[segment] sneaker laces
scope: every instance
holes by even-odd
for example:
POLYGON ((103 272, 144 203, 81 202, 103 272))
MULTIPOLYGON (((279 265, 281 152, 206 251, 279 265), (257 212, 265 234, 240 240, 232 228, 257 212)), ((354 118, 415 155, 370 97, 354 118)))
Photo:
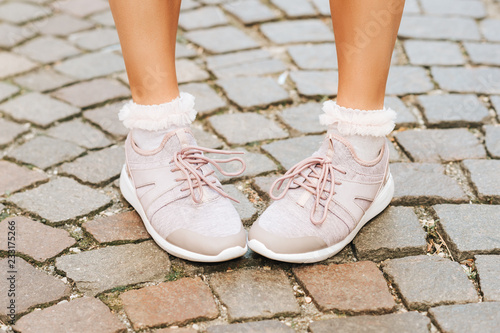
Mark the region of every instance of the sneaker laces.
POLYGON ((318 225, 322 224, 327 219, 328 209, 329 205, 333 199, 335 192, 335 185, 341 185, 341 182, 336 181, 334 173, 335 169, 343 174, 347 172, 332 164, 333 148, 332 139, 329 140, 330 147, 327 152, 326 156, 312 156, 296 164, 283 175, 276 180, 271 186, 270 193, 270 197, 274 200, 280 200, 285 196, 289 189, 301 187, 315 196, 315 203, 310 214, 310 219, 313 224, 318 225), (316 212, 321 204, 325 208, 320 219, 315 219, 316 212), (286 180, 287 182, 282 193, 276 196, 273 193, 275 186, 278 191, 286 180))
POLYGON ((208 178, 216 172, 212 169, 205 175, 201 169, 204 165, 211 164, 222 174, 230 177, 239 175, 245 171, 246 165, 242 158, 236 157, 225 159, 213 159, 203 155, 203 153, 214 153, 226 155, 233 154, 244 154, 244 152, 234 151, 225 151, 194 146, 187 146, 174 154, 173 161, 176 166, 170 171, 174 172, 179 171, 183 172, 183 176, 174 180, 179 181, 186 181, 188 186, 180 190, 185 191, 189 190, 192 198, 194 202, 199 203, 203 202, 203 186, 209 187, 224 197, 239 203, 239 201, 226 193, 218 186, 216 177, 208 178), (241 162, 241 169, 232 173, 224 171, 218 163, 228 163, 235 161, 241 162), (195 195, 197 190, 198 197, 195 195))

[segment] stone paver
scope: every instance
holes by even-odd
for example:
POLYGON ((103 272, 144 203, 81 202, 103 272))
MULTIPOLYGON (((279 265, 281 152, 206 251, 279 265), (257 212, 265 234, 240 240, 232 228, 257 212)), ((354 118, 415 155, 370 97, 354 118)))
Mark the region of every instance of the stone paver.
POLYGON ((325 43, 323 44, 315 44, 295 45, 288 47, 288 52, 295 63, 302 69, 308 70, 325 69, 337 69, 337 55, 335 45, 331 43, 325 43))
POLYGON ((81 51, 66 41, 50 36, 44 36, 34 39, 33 39, 19 47, 15 48, 14 51, 36 61, 43 63, 51 63, 64 58, 78 54, 81 51))
POLYGON ((0 147, 5 145, 11 142, 19 136, 29 130, 29 126, 23 125, 9 121, 0 118, 0 147))
POLYGON ((219 68, 230 67, 238 65, 243 65, 248 63, 271 58, 272 56, 270 52, 266 50, 261 49, 252 50, 240 51, 226 54, 209 56, 206 58, 207 66, 210 70, 218 69, 219 68))
POLYGON ((20 162, 36 166, 42 169, 45 169, 53 165, 61 163, 73 159, 81 154, 86 150, 72 143, 65 141, 44 136, 38 136, 33 139, 14 149, 8 153, 8 157, 20 162))
POLYGON ((77 178, 84 183, 98 184, 105 183, 120 175, 125 159, 125 154, 123 146, 114 146, 98 151, 89 153, 89 154, 79 158, 72 162, 66 163, 60 166, 61 173, 71 175, 77 178))
POLYGON ((496 220, 500 214, 498 210, 499 206, 491 205, 450 205, 445 204, 433 206, 439 218, 439 226, 444 232, 444 237, 448 245, 458 259, 471 258, 476 254, 500 253, 500 232, 496 226, 496 220), (470 232, 471 226, 474 226, 474 232, 470 232))
POLYGON ((405 186, 396 186, 393 201, 393 203, 407 203, 418 202, 419 204, 447 202, 454 203, 461 203, 469 200, 461 188, 455 180, 445 174, 445 169, 443 165, 432 163, 392 163, 390 167, 396 184, 405 184, 405 186))
MULTIPOLYGON (((244 152, 244 155, 233 155, 236 157, 240 157, 245 161, 246 165, 246 169, 239 177, 253 177, 261 174, 266 173, 277 170, 276 164, 269 158, 263 154, 251 152, 243 148, 238 148, 233 151, 240 151, 244 152)), ((241 167, 240 163, 236 162, 232 162, 226 165, 222 165, 223 170, 227 172, 235 172, 241 167)), ((236 179, 237 177, 231 177, 225 176, 216 171, 219 180, 223 181, 227 181, 231 179, 236 179)), ((227 155, 217 154, 207 154, 212 158, 219 158, 224 159, 228 157, 227 155)))
POLYGON ((316 321, 310 324, 310 331, 313 333, 327 333, 331 332, 346 333, 352 332, 375 333, 385 332, 412 333, 429 333, 430 319, 416 312, 408 312, 406 313, 401 313, 376 316, 359 316, 316 321))
POLYGON ((87 123, 84 122, 79 119, 75 119, 61 124, 47 131, 47 135, 62 140, 72 142, 82 147, 89 149, 101 148, 110 145, 111 142, 103 133, 87 123))
POLYGON ((386 96, 384 102, 385 106, 393 109, 397 113, 397 117, 395 121, 397 126, 402 126, 417 123, 417 118, 401 100, 400 98, 393 96, 386 96))
POLYGON ((79 107, 89 107, 106 101, 124 97, 128 97, 130 93, 128 89, 117 81, 109 79, 103 78, 101 79, 97 79, 90 81, 83 82, 67 87, 58 90, 53 93, 54 96, 79 107))
POLYGON ((323 135, 318 135, 314 136, 307 136, 277 141, 261 146, 265 151, 271 155, 286 169, 290 169, 295 164, 311 155, 311 154, 318 149, 323 139, 323 135))
POLYGON ((217 133, 221 135, 231 144, 244 144, 250 142, 266 140, 271 139, 284 138, 288 136, 287 132, 280 127, 277 123, 260 114, 254 113, 236 113, 234 114, 229 114, 217 115, 210 118, 210 123, 217 133))
POLYGON ((435 41, 413 40, 409 40, 403 43, 411 65, 462 65, 466 63, 458 44, 447 41, 435 41))
POLYGON ((104 194, 98 191, 82 185, 71 179, 64 177, 58 177, 34 189, 12 195, 8 200, 25 210, 34 213, 51 222, 60 222, 86 215, 107 206, 110 202, 110 198, 104 194))
POLYGON ((284 109, 280 116, 285 123, 293 129, 298 131, 302 133, 321 133, 326 131, 327 127, 319 123, 319 115, 323 114, 322 108, 322 104, 314 102, 311 102, 284 109))
POLYGON ((18 121, 29 121, 39 126, 46 127, 56 120, 60 120, 74 115, 80 112, 80 109, 62 102, 43 94, 35 92, 31 92, 19 96, 0 105, 0 110, 8 114, 18 121))
POLYGON ((38 91, 47 91, 52 90, 71 83, 75 82, 76 79, 61 74, 51 69, 42 68, 42 69, 19 76, 13 79, 16 83, 31 90, 38 91))
POLYGON ((242 108, 248 108, 260 106, 266 107, 270 104, 289 101, 290 97, 287 91, 283 88, 274 80, 268 77, 234 77, 236 78, 222 79, 217 81, 217 85, 221 86, 228 98, 242 108))
POLYGON ((103 0, 68 0, 66 1, 57 2, 52 5, 55 9, 80 17, 84 17, 92 14, 110 8, 107 2, 103 0))
POLYGON ((227 184, 222 186, 224 191, 229 195, 239 201, 238 203, 231 201, 239 215, 242 220, 245 221, 251 219, 257 212, 257 210, 244 194, 233 184, 227 184))
POLYGON ((90 30, 73 34, 69 38, 69 40, 82 49, 89 50, 97 50, 103 48, 107 46, 114 45, 119 43, 118 35, 115 29, 105 28, 99 28, 101 29, 90 30))
POLYGON ((1 82, 0 83, 0 101, 2 101, 19 92, 20 90, 19 88, 9 83, 1 82))
POLYGON ((420 3, 424 12, 434 15, 445 16, 465 16, 477 18, 482 18, 486 15, 486 11, 484 6, 482 2, 477 1, 472 3, 462 0, 457 1, 449 0, 442 0, 438 1, 428 0, 420 0, 420 3))
POLYGON ((295 332, 293 329, 282 323, 278 321, 274 320, 267 320, 261 321, 234 324, 226 325, 218 325, 212 326, 207 328, 207 333, 256 333, 260 332, 281 333, 288 333, 295 332))
POLYGON ((392 66, 389 73, 386 90, 386 95, 401 95, 425 93, 433 89, 434 86, 423 67, 411 66, 392 66))
POLYGON ((425 254, 427 245, 426 240, 426 234, 422 228, 418 219, 412 208, 408 207, 390 207, 366 225, 356 237, 353 242, 357 256, 361 260, 366 260, 381 261, 390 258, 395 258, 421 254, 425 254))
POLYGON ((318 10, 321 15, 325 16, 329 16, 331 15, 330 10, 329 3, 321 0, 312 0, 312 2, 318 10))
POLYGON ((8 175, 11 177, 0 177, 0 196, 4 195, 4 193, 10 193, 14 192, 38 182, 40 182, 48 179, 46 175, 41 172, 27 169, 29 168, 22 167, 10 162, 1 160, 0 163, 0 170, 3 175, 8 175))
POLYGON ((442 89, 452 92, 466 93, 493 94, 500 94, 500 68, 477 67, 473 68, 459 67, 432 67, 431 72, 434 79, 442 89))
POLYGON ((188 32, 184 36, 192 42, 199 45, 208 51, 214 53, 224 53, 233 51, 249 49, 258 47, 257 42, 242 31, 230 26, 225 27, 219 27, 188 32))
POLYGON ((192 57, 196 55, 197 55, 197 51, 192 47, 189 45, 181 43, 176 43, 176 51, 175 55, 177 59, 178 58, 192 57))
POLYGON ((23 73, 28 71, 38 66, 34 62, 24 57, 11 53, 4 52, 0 52, 0 79, 3 79, 7 77, 23 73))
POLYGON ((444 332, 464 333, 469 332, 481 332, 490 333, 497 332, 500 328, 500 318, 498 314, 500 311, 500 303, 496 302, 485 302, 477 304, 454 305, 437 307, 429 310, 429 314, 434 320, 438 327, 444 332))
POLYGON ((400 294, 405 305, 412 310, 424 310, 430 307, 447 304, 457 304, 472 302, 477 302, 479 299, 474 286, 458 263, 447 259, 436 256, 426 256, 424 255, 390 260, 384 263, 383 268, 385 274, 387 274, 400 294))
POLYGON ((194 61, 186 59, 181 59, 176 61, 176 68, 178 80, 179 83, 183 83, 195 81, 202 81, 207 79, 210 77, 209 73, 199 67, 194 61))
POLYGON ((314 96, 319 95, 328 96, 332 96, 337 94, 338 84, 338 76, 336 71, 295 71, 290 73, 290 78, 295 84, 299 93, 305 96, 314 96))
POLYGON ((97 299, 89 297, 82 297, 67 302, 63 302, 40 311, 34 311, 20 319, 15 326, 16 331, 23 333, 74 333, 86 331, 91 332, 114 333, 123 333, 127 332, 127 328, 109 309, 104 303, 97 299))
POLYGON ((98 77, 125 70, 123 59, 119 56, 113 53, 105 52, 97 52, 95 53, 87 53, 80 56, 74 57, 54 66, 54 69, 64 74, 80 79, 88 79, 98 77))
POLYGON ((481 31, 485 38, 490 41, 496 42, 500 41, 500 37, 497 32, 500 27, 500 20, 496 19, 486 19, 481 21, 480 25, 481 31))
POLYGON ((478 27, 473 18, 457 17, 446 17, 411 15, 413 16, 408 15, 402 20, 398 35, 402 37, 409 38, 434 39, 463 40, 480 40, 480 35, 478 27))
POLYGON ((218 110, 226 106, 226 102, 206 83, 188 83, 180 86, 180 90, 191 94, 195 97, 195 101, 196 105, 195 108, 199 114, 208 114, 218 110))
POLYGON ((395 136, 398 142, 408 154, 412 157, 415 162, 447 162, 461 160, 468 158, 486 158, 486 151, 474 134, 463 128, 458 129, 423 129, 409 130, 397 133, 395 136))
POLYGON ((15 302, 15 310, 17 315, 24 313, 30 308, 40 304, 44 304, 56 301, 64 297, 69 295, 71 289, 69 285, 64 284, 60 279, 50 275, 43 271, 35 268, 28 263, 23 258, 16 257, 15 262, 14 273, 9 269, 11 262, 8 263, 9 258, 0 259, 0 266, 3 268, 0 283, 0 291, 4 296, 0 300, 1 309, 0 310, 0 320, 7 322, 7 314, 9 313, 7 307, 10 302, 11 297, 8 297, 8 291, 10 287, 11 280, 7 280, 11 275, 15 275, 15 287, 16 291, 15 302))
POLYGON ((124 127, 122 123, 118 118, 118 111, 123 107, 124 102, 116 102, 97 108, 86 111, 83 113, 83 117, 88 120, 97 125, 106 132, 118 138, 123 138, 128 134, 128 129, 124 127))
POLYGON ((387 284, 383 277, 382 273, 378 268, 375 263, 367 261, 338 265, 323 265, 305 266, 294 268, 293 271, 299 282, 303 286, 307 292, 321 311, 336 311, 350 314, 368 312, 390 312, 395 309, 396 304, 388 289, 387 284))
POLYGON ((0 19, 7 21, 12 23, 19 24, 45 16, 50 14, 50 9, 46 8, 33 4, 21 2, 12 2, 0 5, 0 19))
POLYGON ((500 178, 496 174, 500 166, 500 160, 466 160, 462 162, 468 171, 473 184, 478 193, 479 198, 482 200, 489 200, 493 199, 497 201, 500 197, 500 178))
POLYGON ((328 26, 318 19, 308 19, 304 20, 284 21, 261 24, 260 28, 263 34, 272 42, 278 44, 313 42, 329 42, 333 41, 334 37, 333 33, 328 26))
POLYGON ((32 36, 36 33, 30 29, 21 28, 21 27, 4 22, 0 23, 0 46, 5 47, 5 48, 14 46, 29 38, 34 37, 32 36))
POLYGON ((228 20, 222 10, 218 7, 208 6, 184 12, 180 17, 179 22, 180 27, 186 30, 193 30, 212 27, 227 24, 228 20))
POLYGON ((193 134, 197 141, 198 145, 202 146, 200 147, 205 147, 214 149, 218 149, 222 148, 223 144, 223 142, 215 135, 203 130, 201 126, 198 124, 193 124, 191 127, 193 134))
POLYGON ((79 290, 89 295, 94 295, 104 291, 118 287, 150 281, 161 281, 168 274, 170 267, 170 262, 167 254, 152 241, 147 241, 137 244, 131 244, 111 246, 94 250, 86 251, 76 254, 66 255, 56 259, 56 267, 60 270, 65 272, 67 276, 75 282, 79 290))
POLYGON ((486 126, 484 126, 485 134, 485 141, 486 147, 488 151, 492 156, 496 158, 500 158, 500 126, 490 125, 486 126))
POLYGON ((80 19, 74 16, 62 13, 58 14, 55 14, 47 18, 37 21, 33 23, 38 31, 43 34, 49 35, 66 36, 76 32, 90 28, 94 25, 93 24, 85 20, 80 19))
POLYGON ((214 291, 218 296, 220 300, 227 308, 229 319, 231 321, 236 321, 255 318, 255 319, 270 318, 280 315, 293 314, 298 314, 300 311, 287 277, 284 272, 280 270, 266 271, 252 269, 248 270, 240 270, 228 273, 218 273, 211 277, 209 282, 214 291), (241 302, 244 298, 245 302, 241 302))
POLYGON ((212 72, 219 78, 228 78, 240 76, 255 76, 260 75, 273 74, 283 72, 286 70, 286 66, 281 60, 275 59, 262 59, 264 60, 259 60, 237 65, 213 69, 212 72))
POLYGON ((51 227, 22 216, 15 216, 17 217, 8 218, 0 222, 0 232, 2 235, 2 239, 0 239, 0 250, 8 251, 7 240, 9 223, 13 221, 15 225, 16 247, 16 251, 29 256, 39 261, 44 261, 55 256, 73 244, 77 241, 69 235, 67 231, 51 227))
POLYGON ((237 17, 239 20, 245 24, 250 24, 263 22, 275 19, 279 17, 279 16, 276 12, 271 10, 268 6, 265 5, 258 0, 239 0, 235 1, 231 1, 223 6, 225 10, 237 17))
POLYGON ((500 45, 496 44, 471 43, 470 43, 464 43, 464 46, 471 60, 474 64, 489 65, 500 65, 500 45))
POLYGON ((219 313, 212 294, 209 287, 198 277, 196 278, 184 278, 177 281, 169 282, 165 282, 158 285, 145 287, 141 289, 128 291, 124 293, 120 296, 124 309, 132 323, 134 328, 138 329, 161 325, 183 324, 190 321, 205 319, 213 319, 217 317, 219 313))
POLYGON ((106 243, 120 241, 135 241, 150 238, 139 215, 134 211, 131 211, 109 216, 101 216, 87 222, 82 225, 99 243, 106 243))
POLYGON ((417 97, 418 102, 422 106, 425 117, 430 126, 449 126, 473 124, 477 124, 487 120, 490 118, 488 110, 474 94, 446 94, 444 95, 422 95, 417 97))
POLYGON ((498 278, 500 274, 500 255, 476 255, 475 258, 475 264, 479 277, 481 289, 485 301, 500 301, 500 282, 498 278))
POLYGON ((271 0, 271 3, 278 7, 280 10, 284 11, 287 17, 293 18, 307 16, 314 16, 316 13, 313 6, 306 0, 271 0))

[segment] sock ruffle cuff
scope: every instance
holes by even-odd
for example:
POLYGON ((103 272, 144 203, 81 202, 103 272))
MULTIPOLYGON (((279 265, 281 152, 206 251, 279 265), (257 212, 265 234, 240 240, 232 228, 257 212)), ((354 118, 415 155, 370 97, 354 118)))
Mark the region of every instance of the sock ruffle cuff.
POLYGON ((324 102, 323 107, 324 114, 319 116, 320 122, 323 125, 329 126, 337 123, 337 130, 343 135, 352 135, 373 136, 380 137, 388 135, 395 127, 396 112, 389 108, 384 108, 380 110, 362 110, 343 107, 338 105, 331 100, 324 102))
POLYGON ((167 129, 173 126, 183 127, 188 126, 195 120, 197 113, 194 108, 194 96, 185 92, 181 92, 179 97, 169 102, 156 105, 142 105, 134 103, 132 100, 125 104, 120 111, 118 116, 126 128, 133 129, 140 129, 152 131, 167 129))

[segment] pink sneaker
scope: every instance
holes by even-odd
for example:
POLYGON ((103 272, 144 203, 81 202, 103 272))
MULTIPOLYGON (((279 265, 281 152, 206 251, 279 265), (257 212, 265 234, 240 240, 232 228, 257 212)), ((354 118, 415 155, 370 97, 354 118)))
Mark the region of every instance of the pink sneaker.
POLYGON ((306 263, 317 262, 333 256, 349 244, 363 226, 388 206, 394 194, 394 184, 389 169, 389 153, 387 142, 376 159, 369 162, 363 161, 358 158, 349 142, 336 134, 328 134, 320 149, 310 157, 300 162, 290 169, 286 174, 275 181, 271 189, 271 197, 275 200, 253 225, 249 233, 249 245, 252 250, 266 257, 276 260, 294 263, 306 263), (286 182, 285 189, 278 197, 273 196, 272 191, 277 184, 279 188, 286 182))
POLYGON ((239 257, 247 253, 246 234, 238 214, 229 200, 230 198, 223 190, 210 164, 214 166, 222 173, 228 176, 238 175, 245 170, 243 159, 235 157, 227 160, 213 160, 203 155, 203 152, 229 154, 242 152, 227 152, 198 147, 190 130, 186 127, 167 133, 158 149, 150 151, 141 150, 135 143, 132 136, 133 130, 128 136, 125 144, 126 156, 126 163, 121 173, 120 188, 124 197, 136 210, 141 217, 149 233, 158 245, 170 254, 189 260, 203 262, 219 262, 239 257), (238 160, 242 165, 242 170, 233 174, 224 172, 217 163, 226 163, 238 160))

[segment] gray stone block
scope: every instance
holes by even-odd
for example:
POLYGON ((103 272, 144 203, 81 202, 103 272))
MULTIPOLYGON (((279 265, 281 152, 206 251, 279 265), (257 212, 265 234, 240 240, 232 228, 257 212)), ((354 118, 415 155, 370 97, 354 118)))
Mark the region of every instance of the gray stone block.
POLYGON ((112 201, 109 197, 98 191, 78 183, 74 180, 63 177, 58 177, 34 189, 12 195, 8 200, 24 210, 35 214, 53 223, 66 221, 86 215, 101 209, 108 205, 112 201))
POLYGON ((180 16, 179 21, 179 26, 185 30, 191 30, 214 27, 215 26, 224 25, 228 23, 227 19, 225 15, 220 8, 212 6, 198 8, 190 11, 183 11, 180 16))
POLYGON ((232 1, 228 3, 223 6, 225 10, 232 14, 245 24, 250 24, 259 23, 275 19, 279 17, 279 13, 270 9, 270 8, 258 0, 238 0, 236 1, 232 1))
POLYGON ((431 81, 426 72, 422 67, 408 66, 392 66, 389 73, 386 90, 386 95, 401 95, 425 93, 433 89, 434 85, 431 81))
POLYGON ((11 2, 0 5, 0 20, 7 21, 12 23, 19 24, 46 16, 52 12, 49 9, 33 4, 22 2, 11 2))
POLYGON ((329 42, 333 41, 334 37, 333 33, 328 26, 318 19, 307 19, 303 20, 284 21, 261 24, 260 28, 263 34, 272 42, 278 44, 280 44, 314 42, 329 42))
POLYGON ((440 164, 426 163, 392 163, 390 166, 392 174, 394 178, 395 184, 403 184, 403 186, 396 185, 394 194, 393 203, 398 204, 421 204, 448 202, 455 203, 467 202, 468 198, 455 180, 444 174, 444 166, 440 164))
POLYGON ((500 40, 500 36, 498 32, 500 28, 500 19, 488 18, 481 21, 480 24, 481 31, 483 35, 488 41, 495 42, 499 42, 500 40))
POLYGON ((265 321, 260 321, 244 323, 240 323, 227 325, 219 325, 211 326, 207 328, 207 333, 255 333, 260 332, 283 333, 291 333, 295 332, 294 330, 281 322, 274 320, 263 320, 265 321))
POLYGON ((183 83, 197 81, 202 81, 207 80, 210 76, 208 72, 198 66, 194 61, 186 59, 180 59, 176 61, 176 74, 178 79, 178 83, 183 83))
POLYGON ((500 303, 496 302, 483 302, 477 304, 455 305, 437 307, 429 310, 429 314, 433 319, 439 329, 444 332, 454 332, 458 333, 477 332, 492 333, 500 331, 500 316, 497 315, 500 311, 500 303))
POLYGON ((74 158, 83 153, 86 150, 73 143, 44 136, 38 136, 33 139, 12 150, 8 153, 8 157, 26 164, 30 164, 38 167, 42 169, 45 169, 51 166, 74 158))
POLYGON ((485 158, 486 154, 484 147, 476 137, 476 136, 464 128, 457 128, 453 129, 422 129, 408 130, 396 133, 395 137, 404 150, 412 157, 415 162, 439 162, 443 163, 462 160, 466 159, 485 158))
POLYGON ((0 25, 0 46, 5 48, 9 48, 18 44, 25 40, 30 38, 35 35, 35 31, 10 24, 1 22, 0 25))
POLYGON ((47 63, 51 63, 80 53, 81 51, 66 41, 50 36, 43 36, 33 39, 14 49, 14 51, 36 61, 46 64, 47 63))
POLYGON ((472 68, 458 67, 432 67, 431 72, 434 79, 442 89, 452 92, 467 93, 490 94, 500 94, 500 68, 488 67, 476 67, 472 68))
POLYGON ((243 221, 251 219, 257 212, 256 208, 253 205, 248 199, 235 185, 231 184, 222 185, 224 191, 229 195, 239 201, 239 203, 235 202, 231 200, 232 203, 236 209, 240 217, 243 221))
POLYGON ((31 70, 37 67, 37 64, 30 60, 22 56, 7 52, 0 52, 0 80, 11 76, 20 74, 31 70))
POLYGON ((48 130, 46 135, 62 140, 72 142, 82 147, 89 149, 101 148, 110 145, 111 142, 103 133, 87 123, 83 122, 79 119, 75 119, 70 121, 62 123, 48 130))
POLYGON ((337 94, 338 84, 338 73, 335 71, 294 71, 290 73, 290 78, 295 84, 299 93, 306 96, 332 96, 337 94))
POLYGON ((226 106, 226 102, 220 97, 218 93, 207 84, 205 83, 190 83, 179 86, 180 90, 187 92, 195 96, 195 108, 199 114, 206 114, 211 113, 217 110, 226 106))
POLYGON ((476 43, 464 43, 464 46, 473 64, 500 66, 500 45, 491 43, 492 44, 476 43))
POLYGON ((51 69, 42 68, 42 69, 32 72, 30 72, 24 75, 15 77, 13 81, 22 86, 31 90, 42 92, 55 89, 68 84, 75 82, 76 79, 58 73, 51 69))
POLYGON ((479 280, 481 291, 483 294, 485 301, 500 301, 500 281, 498 278, 500 275, 500 255, 475 255, 475 264, 479 276, 479 280))
POLYGON ((310 102, 300 105, 284 109, 280 115, 281 119, 289 126, 295 130, 300 132, 309 134, 312 133, 321 133, 326 131, 327 127, 320 124, 319 117, 322 113, 323 115, 321 103, 310 102))
POLYGON ((285 140, 275 141, 271 143, 263 145, 262 148, 271 155, 287 170, 300 161, 312 155, 312 153, 318 149, 324 138, 323 134, 322 135, 308 136, 293 138, 285 140))
POLYGON ((254 76, 270 74, 281 73, 287 69, 286 65, 281 60, 275 59, 263 59, 232 66, 217 68, 212 70, 213 74, 218 78, 228 78, 240 76, 254 76))
POLYGON ((500 177, 498 177, 498 171, 500 167, 500 160, 464 160, 463 163, 470 175, 471 180, 478 194, 479 200, 489 200, 498 201, 500 198, 500 177))
POLYGON ((290 18, 294 18, 306 16, 315 16, 316 12, 312 5, 306 0, 271 0, 271 3, 277 7, 284 12, 285 12, 286 16, 290 18))
POLYGON ((2 101, 10 97, 20 91, 20 90, 17 86, 4 82, 0 82, 0 101, 2 101))
POLYGON ((73 34, 67 38, 80 48, 92 51, 98 50, 108 46, 115 45, 119 45, 119 40, 118 35, 116 29, 112 28, 108 28, 104 28, 94 29, 73 34))
POLYGON ((214 53, 223 53, 254 48, 260 46, 254 40, 242 31, 232 26, 226 27, 219 27, 188 32, 184 36, 192 42, 199 45, 208 51, 214 53))
POLYGON ((56 267, 60 270, 65 272, 67 276, 75 282, 79 290, 88 295, 95 295, 101 292, 114 288, 143 282, 156 281, 162 281, 168 273, 170 269, 170 262, 167 253, 160 248, 152 241, 147 241, 137 244, 130 244, 107 247, 83 252, 76 254, 62 256, 56 259, 56 267))
POLYGON ((16 138, 23 133, 27 132, 29 129, 29 125, 27 126, 19 124, 0 118, 0 147, 5 145, 11 142, 16 138))
POLYGON ((32 23, 41 34, 47 35, 66 36, 76 32, 90 28, 94 25, 90 22, 79 18, 74 16, 63 13, 57 13, 49 17, 32 23))
POLYGON ((264 116, 256 113, 236 113, 234 114, 227 114, 212 116, 209 121, 213 128, 231 144, 244 144, 249 142, 280 138, 284 138, 288 136, 288 133, 277 124, 264 116))
POLYGON ((394 96, 386 96, 384 102, 385 107, 388 107, 392 109, 397 112, 397 117, 395 121, 397 126, 407 125, 412 124, 417 124, 417 118, 402 101, 398 97, 394 96))
POLYGON ((88 79, 108 75, 116 72, 125 70, 125 66, 122 57, 113 53, 105 52, 99 52, 95 53, 87 53, 77 57, 72 58, 54 66, 54 69, 64 74, 80 79, 88 79))
POLYGON ((486 147, 491 156, 495 158, 500 158, 500 126, 496 125, 488 125, 483 127, 486 133, 485 137, 485 141, 486 147))
POLYGON ((410 62, 413 65, 462 65, 466 63, 458 44, 450 41, 435 41, 413 40, 410 39, 404 42, 404 46, 410 62))
POLYGON ((398 34, 400 36, 406 38, 411 38, 449 40, 480 40, 480 35, 478 27, 473 18, 455 17, 419 16, 412 16, 408 15, 402 20, 398 34))
POLYGON ((443 95, 421 95, 417 97, 417 101, 422 107, 426 119, 429 125, 442 127, 449 126, 476 124, 486 121, 490 118, 488 110, 481 102, 476 95, 470 94, 447 94, 443 95))
POLYGON ((363 228, 353 241, 358 259, 363 260, 381 261, 390 258, 396 258, 414 255, 425 254, 427 245, 426 240, 426 234, 422 228, 418 219, 412 208, 408 207, 390 207, 366 225, 363 228))
POLYGON ((430 307, 447 304, 460 304, 472 302, 477 302, 479 298, 473 284, 468 278, 466 274, 458 263, 453 261, 436 256, 423 256, 408 257, 389 260, 383 264, 383 272, 388 275, 394 286, 399 292, 405 305, 411 310, 425 310, 430 307))
POLYGON ((302 69, 308 70, 325 69, 337 69, 337 55, 335 45, 332 43, 324 43, 322 44, 315 44, 293 45, 288 48, 288 52, 295 63, 302 69))
POLYGON ((283 88, 274 80, 268 77, 236 77, 238 78, 222 79, 216 82, 226 93, 227 97, 239 106, 243 108, 248 108, 260 106, 267 107, 269 104, 290 101, 290 97, 287 91, 283 88))
POLYGON ((497 226, 497 222, 500 217, 500 206, 494 205, 451 205, 450 204, 433 206, 439 218, 439 226, 444 232, 443 237, 457 259, 460 260, 467 258, 472 258, 474 254, 481 254, 500 253, 500 232, 497 226))
POLYGON ((420 3, 425 13, 433 15, 444 16, 463 16, 477 18, 483 18, 486 14, 486 10, 483 3, 479 1, 471 2, 467 0, 442 0, 438 1, 428 0, 420 0, 420 3))

